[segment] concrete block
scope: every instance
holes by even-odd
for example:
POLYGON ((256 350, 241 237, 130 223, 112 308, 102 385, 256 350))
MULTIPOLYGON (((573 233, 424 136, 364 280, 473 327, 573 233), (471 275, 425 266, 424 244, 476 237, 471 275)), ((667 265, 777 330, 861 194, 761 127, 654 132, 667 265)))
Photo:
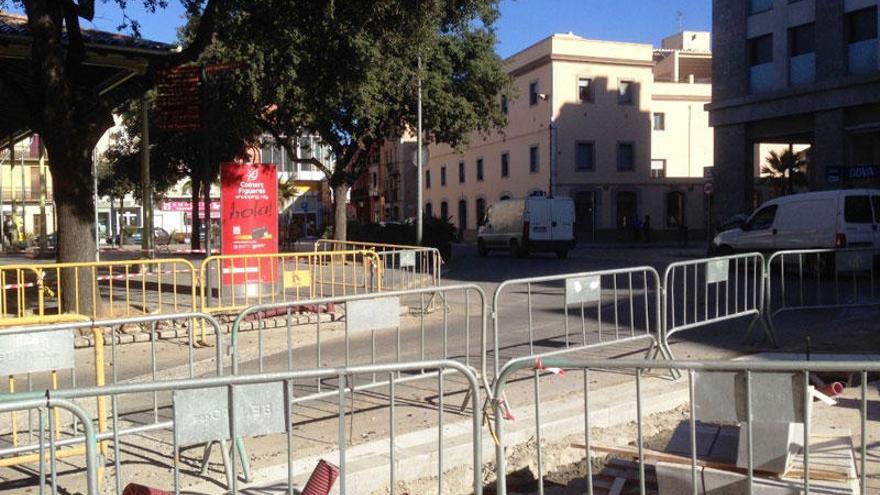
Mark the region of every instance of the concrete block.
MULTIPOLYGON (((788 423, 755 421, 752 423, 753 455, 754 469, 776 473, 785 473, 791 466, 795 455, 802 451, 804 428, 803 423, 788 423)), ((747 422, 740 427, 738 442, 737 458, 736 465, 746 469, 748 465, 747 432, 747 422)))
MULTIPOLYGON (((749 495, 748 479, 746 475, 737 473, 709 468, 697 467, 697 493, 701 495, 749 495)), ((676 495, 692 493, 692 477, 691 466, 659 462, 656 466, 658 489, 660 495, 676 495)), ((756 478, 752 491, 752 495, 794 495, 802 493, 795 483, 756 478)))
MULTIPOLYGON (((711 423, 734 424, 748 420, 745 373, 741 372, 697 372, 695 378, 695 410, 698 421, 711 423)), ((756 421, 802 422, 804 415, 804 399, 803 376, 798 373, 752 373, 751 392, 752 419, 756 421)))

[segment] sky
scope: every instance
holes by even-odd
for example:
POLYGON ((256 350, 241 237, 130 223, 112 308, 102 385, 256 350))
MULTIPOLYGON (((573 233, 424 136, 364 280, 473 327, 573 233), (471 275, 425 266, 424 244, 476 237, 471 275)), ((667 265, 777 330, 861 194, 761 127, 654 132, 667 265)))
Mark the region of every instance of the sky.
MULTIPOLYGON (((661 39, 679 31, 678 11, 682 14, 681 24, 685 30, 709 30, 711 26, 711 0, 501 0, 501 16, 497 24, 498 52, 502 57, 507 57, 554 33, 571 33, 593 39, 649 43, 659 47, 661 39)), ((152 14, 139 9, 140 0, 129 0, 129 17, 136 19, 141 23, 142 36, 157 41, 175 42, 177 28, 183 23, 182 10, 178 1, 170 0, 168 8, 152 14)), ((113 0, 99 0, 95 19, 91 27, 114 32, 124 18, 113 0)))

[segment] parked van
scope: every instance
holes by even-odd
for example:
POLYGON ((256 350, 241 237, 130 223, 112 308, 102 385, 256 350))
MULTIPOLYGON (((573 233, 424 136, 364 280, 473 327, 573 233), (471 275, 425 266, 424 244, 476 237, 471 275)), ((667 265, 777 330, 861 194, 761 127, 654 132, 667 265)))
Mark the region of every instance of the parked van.
POLYGON ((536 196, 523 199, 513 199, 500 201, 489 208, 478 231, 477 245, 480 256, 485 256, 491 250, 508 250, 516 256, 523 257, 532 252, 544 251, 553 252, 560 258, 565 258, 575 243, 574 228, 575 209, 572 198, 549 198, 536 196))
POLYGON ((763 204, 739 227, 719 233, 713 241, 709 251, 714 254, 727 254, 739 251, 772 251, 790 249, 804 249, 858 247, 880 247, 880 189, 851 189, 795 194, 774 199, 763 204))

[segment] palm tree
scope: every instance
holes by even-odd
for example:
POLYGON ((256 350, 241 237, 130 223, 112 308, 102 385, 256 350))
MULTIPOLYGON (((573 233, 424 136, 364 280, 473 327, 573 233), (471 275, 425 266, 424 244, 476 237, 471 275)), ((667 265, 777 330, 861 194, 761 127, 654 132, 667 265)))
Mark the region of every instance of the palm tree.
POLYGON ((806 167, 808 163, 806 150, 795 154, 790 148, 783 152, 771 151, 765 160, 765 164, 761 166, 760 172, 763 180, 768 182, 782 194, 786 195, 794 193, 795 186, 802 187, 807 185, 806 167))
POLYGON ((278 178, 278 188, 277 197, 279 209, 283 210, 290 200, 294 199, 296 195, 295 181, 291 179, 285 180, 278 178))

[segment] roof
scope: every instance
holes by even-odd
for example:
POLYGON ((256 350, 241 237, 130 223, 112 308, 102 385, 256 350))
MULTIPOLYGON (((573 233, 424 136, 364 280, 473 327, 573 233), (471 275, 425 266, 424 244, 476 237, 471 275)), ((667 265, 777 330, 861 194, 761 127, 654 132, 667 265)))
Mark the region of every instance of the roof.
MULTIPOLYGON (((177 45, 128 36, 118 33, 82 28, 83 41, 89 48, 120 49, 120 51, 128 51, 157 52, 158 55, 179 49, 177 45)), ((6 12, 0 12, 0 38, 25 40, 30 37, 29 30, 26 17, 6 12)))
MULTIPOLYGON (((83 65, 85 73, 85 83, 98 89, 101 94, 117 94, 133 77, 144 73, 152 61, 180 50, 175 45, 92 29, 81 29, 86 51, 86 59, 83 65)), ((26 17, 6 12, 0 12, 0 65, 6 84, 0 84, 0 140, 4 141, 10 136, 18 140, 31 132, 28 125, 29 117, 33 111, 26 103, 27 98, 22 98, 22 92, 29 96, 32 92, 31 37, 26 17)))

